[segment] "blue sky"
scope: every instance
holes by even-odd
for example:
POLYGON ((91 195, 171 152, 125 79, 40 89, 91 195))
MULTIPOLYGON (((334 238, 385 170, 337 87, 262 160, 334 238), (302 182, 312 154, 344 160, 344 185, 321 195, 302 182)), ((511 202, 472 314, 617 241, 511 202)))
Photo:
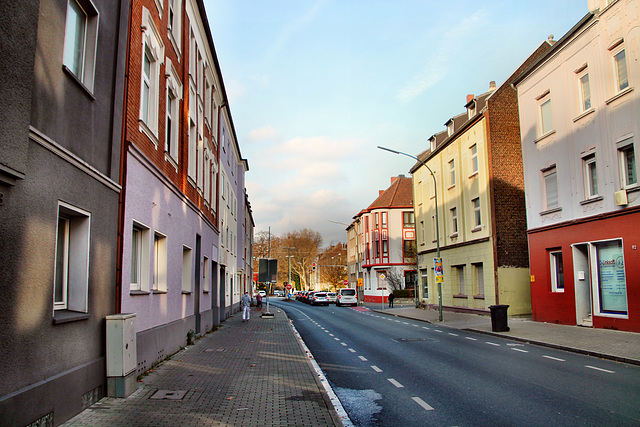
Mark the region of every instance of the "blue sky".
POLYGON ((249 165, 246 185, 258 232, 268 230, 277 235, 305 227, 321 232, 325 245, 346 240, 345 228, 326 219, 347 223, 390 185, 390 177, 408 173, 413 160, 376 149, 379 144, 415 155, 427 148, 426 139, 443 129, 446 120, 464 111, 467 94, 484 94, 493 80, 498 86, 552 33, 557 41, 588 12, 587 0, 487 0, 483 1, 387 0, 204 0, 241 150, 249 165))

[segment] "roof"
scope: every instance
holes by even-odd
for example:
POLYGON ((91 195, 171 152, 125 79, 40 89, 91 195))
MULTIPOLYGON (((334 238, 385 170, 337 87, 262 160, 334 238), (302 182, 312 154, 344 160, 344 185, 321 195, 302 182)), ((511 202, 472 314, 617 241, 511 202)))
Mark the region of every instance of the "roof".
POLYGON ((396 178, 392 178, 392 185, 386 190, 368 207, 367 211, 385 208, 402 208, 413 207, 413 193, 412 178, 408 178, 401 175, 396 178))

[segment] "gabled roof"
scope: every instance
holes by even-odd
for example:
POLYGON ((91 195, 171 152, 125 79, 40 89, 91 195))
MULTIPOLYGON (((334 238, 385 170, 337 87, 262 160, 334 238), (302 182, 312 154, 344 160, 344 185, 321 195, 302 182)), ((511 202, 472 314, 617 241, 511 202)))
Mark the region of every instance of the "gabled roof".
POLYGON ((413 207, 413 195, 412 178, 408 178, 401 175, 396 178, 392 178, 392 185, 386 190, 368 207, 367 211, 370 211, 374 209, 389 208, 413 207))

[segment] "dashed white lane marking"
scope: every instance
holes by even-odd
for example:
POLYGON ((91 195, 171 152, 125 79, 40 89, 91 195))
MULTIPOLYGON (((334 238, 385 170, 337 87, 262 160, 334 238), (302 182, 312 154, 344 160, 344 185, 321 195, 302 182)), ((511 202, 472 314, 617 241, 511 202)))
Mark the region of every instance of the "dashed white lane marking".
POLYGON ((477 339, 472 337, 465 337, 466 339, 474 341, 477 341, 477 339))
POLYGON ((387 380, 392 383, 392 384, 398 388, 403 388, 404 386, 394 379, 392 378, 388 378, 387 380))
POLYGON ((333 334, 329 334, 329 336, 333 337, 335 335, 333 334))
POLYGON ((428 411, 433 410, 435 409, 429 405, 421 399, 418 397, 412 397, 412 401, 413 400, 426 410, 428 411))
POLYGON ((369 360, 367 359, 363 356, 358 356, 359 359, 366 362, 367 361, 369 360))
POLYGON ((525 353, 529 353, 527 352, 529 351, 521 349, 517 348, 511 348, 512 350, 525 353))
POLYGON ((567 361, 564 359, 558 358, 550 356, 544 355, 542 357, 557 361, 563 362, 567 361))
POLYGON ((348 345, 346 343, 342 342, 340 343, 341 345, 346 347, 348 345))
POLYGON ((423 326, 422 328, 426 330, 430 330, 430 328, 426 327, 423 326))
POLYGON ((334 337, 334 340, 339 341, 340 341, 340 338, 334 337))
POLYGON ((585 367, 591 369, 603 372, 608 373, 614 374, 616 372, 608 370, 592 366, 589 365, 585 365, 585 367))
POLYGON ((444 332, 441 330, 437 330, 436 328, 435 332, 442 333, 444 332))
POLYGON ((356 353, 356 350, 352 348, 349 348, 348 350, 353 353, 356 353))
POLYGON ((375 371, 379 373, 383 371, 378 367, 374 365, 372 365, 371 368, 375 371))
POLYGON ((487 342, 485 343, 491 345, 496 346, 500 346, 500 344, 495 343, 491 342, 487 342))
POLYGON ((449 335, 454 336, 460 336, 457 334, 453 333, 449 333, 449 335))

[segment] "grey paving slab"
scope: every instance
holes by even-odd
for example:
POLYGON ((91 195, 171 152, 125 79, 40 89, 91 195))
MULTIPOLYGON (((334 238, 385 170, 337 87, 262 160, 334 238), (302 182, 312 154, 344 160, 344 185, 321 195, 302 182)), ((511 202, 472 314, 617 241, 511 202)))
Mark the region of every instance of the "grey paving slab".
POLYGON ((508 323, 510 330, 506 332, 492 332, 490 316, 451 312, 447 311, 443 312, 443 321, 439 322, 439 314, 437 310, 417 309, 411 306, 399 306, 392 308, 368 305, 370 309, 380 313, 423 321, 435 324, 441 323, 447 326, 479 332, 547 346, 640 365, 640 334, 638 333, 573 326, 537 322, 524 318, 509 318, 508 323))
POLYGON ((138 383, 139 388, 128 398, 104 398, 65 424, 69 426, 193 426, 208 425, 231 426, 329 426, 342 425, 323 388, 286 315, 278 309, 272 309, 273 318, 262 318, 254 311, 249 322, 242 322, 240 314, 229 319, 217 330, 201 338, 193 345, 179 352, 158 366, 138 383), (184 393, 182 398, 174 399, 180 392, 184 393))

